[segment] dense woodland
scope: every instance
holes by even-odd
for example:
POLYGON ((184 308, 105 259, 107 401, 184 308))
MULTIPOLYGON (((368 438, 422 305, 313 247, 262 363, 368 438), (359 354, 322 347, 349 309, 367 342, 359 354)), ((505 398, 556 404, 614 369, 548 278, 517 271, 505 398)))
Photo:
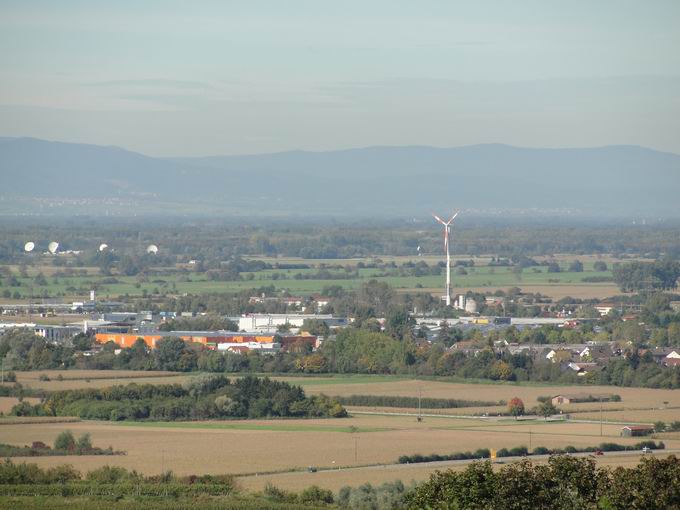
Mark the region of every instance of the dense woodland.
POLYGON ((338 402, 322 395, 306 397, 302 388, 266 378, 246 377, 231 381, 225 377, 216 375, 205 375, 193 379, 182 385, 170 385, 132 384, 101 389, 83 389, 52 392, 41 403, 34 405, 24 402, 13 407, 12 414, 20 416, 77 416, 84 419, 119 421, 124 420, 151 420, 160 421, 279 417, 331 417, 338 418, 346 416, 346 411, 338 402))

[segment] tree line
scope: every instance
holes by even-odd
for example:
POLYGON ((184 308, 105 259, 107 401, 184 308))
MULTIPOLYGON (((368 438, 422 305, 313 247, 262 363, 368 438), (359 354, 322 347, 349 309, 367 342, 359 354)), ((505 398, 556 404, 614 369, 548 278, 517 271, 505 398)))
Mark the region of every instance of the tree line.
POLYGON ((153 420, 164 421, 242 418, 291 417, 344 417, 347 413, 337 401, 323 395, 307 397, 301 387, 269 379, 249 376, 231 381, 222 375, 203 375, 192 379, 183 385, 170 385, 132 384, 99 389, 83 389, 52 392, 38 404, 32 405, 24 401, 13 407, 11 414, 19 416, 77 416, 84 419, 119 421, 124 420, 153 420))
MULTIPOLYGON (((621 451, 640 451, 644 448, 651 450, 664 450, 666 445, 662 442, 657 443, 653 441, 643 441, 632 445, 623 445, 609 442, 590 447, 576 447, 569 445, 562 448, 547 448, 540 445, 531 451, 525 446, 498 449, 495 456, 499 458, 539 455, 558 455, 580 453, 608 452, 621 451)), ((491 455, 491 450, 487 448, 480 448, 473 452, 468 451, 449 454, 411 455, 399 456, 398 463, 402 464, 436 462, 454 460, 489 459, 491 455)))

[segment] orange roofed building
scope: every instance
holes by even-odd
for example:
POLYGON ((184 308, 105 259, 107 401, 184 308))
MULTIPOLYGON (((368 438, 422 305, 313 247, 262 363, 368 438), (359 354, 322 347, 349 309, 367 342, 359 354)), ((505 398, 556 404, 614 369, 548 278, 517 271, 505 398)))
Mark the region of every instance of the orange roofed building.
POLYGON ((95 338, 98 344, 113 342, 121 348, 130 348, 138 339, 142 339, 149 348, 155 348, 158 340, 169 338, 179 338, 188 343, 194 343, 202 345, 209 349, 216 349, 219 344, 279 344, 283 350, 287 350, 297 343, 310 343, 313 349, 318 347, 317 337, 312 335, 301 335, 297 336, 273 334, 257 334, 221 332, 189 332, 183 331, 163 332, 159 331, 151 333, 96 333, 95 338))

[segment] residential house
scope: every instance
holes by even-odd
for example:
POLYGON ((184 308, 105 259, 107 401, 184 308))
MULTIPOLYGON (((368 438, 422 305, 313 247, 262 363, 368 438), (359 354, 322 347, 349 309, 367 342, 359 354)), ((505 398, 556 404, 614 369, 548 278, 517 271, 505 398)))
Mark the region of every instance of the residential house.
POLYGON ((589 402, 608 402, 612 400, 612 396, 608 394, 605 395, 601 394, 589 394, 582 393, 578 394, 562 394, 554 396, 551 400, 552 404, 556 406, 561 405, 578 403, 589 402))
POLYGON ((664 366, 669 367, 674 367, 672 368, 680 367, 680 359, 676 358, 668 358, 663 361, 664 366))
POLYGON ((594 306, 594 307, 598 312, 601 316, 605 316, 609 314, 615 307, 613 304, 609 303, 601 303, 594 306))
POLYGON ((596 363, 592 362, 587 362, 585 363, 581 362, 577 363, 571 362, 566 366, 570 369, 576 372, 578 376, 584 376, 591 372, 597 371, 603 368, 596 363))
POLYGON ((621 436, 626 437, 632 437, 649 435, 654 431, 654 427, 650 425, 632 425, 628 426, 624 426, 621 430, 621 436))

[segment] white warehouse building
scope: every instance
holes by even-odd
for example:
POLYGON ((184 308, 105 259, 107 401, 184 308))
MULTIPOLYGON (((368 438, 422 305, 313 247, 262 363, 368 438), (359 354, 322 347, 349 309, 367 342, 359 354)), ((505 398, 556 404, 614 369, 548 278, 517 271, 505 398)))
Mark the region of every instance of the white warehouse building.
POLYGON ((294 328, 301 328, 305 320, 332 320, 333 316, 329 314, 320 315, 316 314, 248 314, 238 318, 238 326, 240 331, 275 332, 278 327, 288 324, 294 328))

